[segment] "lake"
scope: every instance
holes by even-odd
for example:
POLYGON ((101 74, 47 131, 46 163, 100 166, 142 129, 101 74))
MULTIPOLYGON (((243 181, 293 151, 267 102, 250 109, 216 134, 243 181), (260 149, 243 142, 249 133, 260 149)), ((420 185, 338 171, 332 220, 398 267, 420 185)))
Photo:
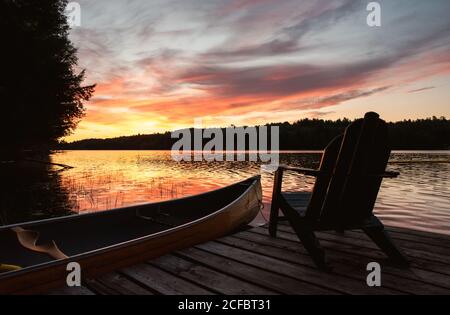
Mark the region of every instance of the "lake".
MULTIPOLYGON (((58 166, 16 165, 3 163, 0 167, 2 171, 0 201, 0 221, 2 225, 70 214, 105 210, 117 207, 152 201, 160 201, 204 192, 227 185, 258 174, 262 175, 265 209, 255 222, 262 223, 269 214, 273 174, 262 170, 259 162, 177 162, 173 160, 169 151, 64 151, 51 154, 51 162, 70 165, 73 169, 63 169, 58 166)), ((449 191, 450 151, 394 152, 391 156, 389 170, 401 172, 400 178, 384 180, 377 202, 375 212, 386 225, 403 227, 446 234, 450 234, 450 195, 449 191)), ((284 152, 280 154, 280 162, 284 164, 316 168, 320 160, 321 152, 301 152, 284 152)), ((293 174, 286 174, 284 189, 288 191, 306 191, 312 188, 315 179, 293 174)))

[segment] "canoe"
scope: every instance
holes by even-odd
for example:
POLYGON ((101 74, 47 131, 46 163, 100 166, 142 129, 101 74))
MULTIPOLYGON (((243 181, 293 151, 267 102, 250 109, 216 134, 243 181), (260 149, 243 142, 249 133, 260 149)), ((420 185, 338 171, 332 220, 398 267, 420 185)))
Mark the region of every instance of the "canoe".
POLYGON ((0 227, 0 264, 4 269, 0 276, 0 294, 27 294, 44 292, 53 288, 65 286, 68 275, 67 266, 73 261, 80 265, 82 279, 88 279, 121 268, 163 255, 172 251, 188 247, 223 236, 251 222, 260 210, 262 195, 260 177, 257 176, 224 188, 193 196, 163 202, 143 204, 106 211, 58 218, 0 227))

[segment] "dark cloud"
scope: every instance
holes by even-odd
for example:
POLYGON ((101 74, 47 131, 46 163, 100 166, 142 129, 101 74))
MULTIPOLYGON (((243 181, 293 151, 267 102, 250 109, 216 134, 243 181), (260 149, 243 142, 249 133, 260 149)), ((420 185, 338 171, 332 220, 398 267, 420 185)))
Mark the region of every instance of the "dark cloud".
POLYGON ((193 68, 182 74, 178 79, 180 83, 196 84, 201 89, 205 89, 216 95, 229 96, 263 95, 280 96, 285 96, 333 88, 341 88, 351 86, 366 79, 371 75, 378 71, 387 67, 395 61, 390 58, 381 58, 355 63, 335 65, 317 66, 304 64, 300 65, 295 64, 291 65, 267 66, 246 68, 202 67, 193 68))
POLYGON ((199 55, 206 63, 224 63, 245 60, 262 57, 271 57, 302 52, 319 47, 301 42, 302 37, 308 33, 322 31, 334 25, 340 20, 359 10, 364 13, 364 7, 360 1, 350 0, 340 0, 336 1, 322 0, 315 1, 302 6, 301 13, 295 15, 291 13, 298 11, 292 7, 293 1, 280 1, 279 5, 274 10, 273 1, 236 0, 227 5, 226 10, 222 9, 226 14, 234 14, 239 10, 244 10, 245 14, 231 25, 231 30, 234 32, 228 40, 218 47, 199 55), (236 42, 241 42, 242 36, 248 36, 249 30, 258 30, 258 28, 265 28, 273 23, 273 33, 269 39, 264 39, 260 43, 248 45, 240 45, 234 47, 236 42), (292 20, 297 21, 287 26, 280 28, 278 19, 282 20, 284 15, 287 22, 289 16, 293 16, 292 20), (277 11, 278 13, 269 14, 273 11, 277 11))
POLYGON ((291 26, 285 27, 282 31, 282 33, 286 34, 292 39, 299 40, 309 32, 322 30, 335 25, 340 20, 349 16, 353 13, 358 12, 365 14, 365 6, 364 2, 356 0, 345 0, 341 1, 316 1, 314 8, 306 12, 302 12, 298 23, 291 26))
POLYGON ((200 55, 201 59, 211 63, 212 62, 218 63, 242 60, 248 60, 248 58, 271 56, 287 54, 298 52, 300 48, 297 42, 298 41, 275 39, 268 42, 256 45, 246 46, 240 48, 228 49, 215 49, 200 55))
POLYGON ((343 102, 348 101, 359 98, 367 97, 372 95, 378 93, 382 92, 390 88, 390 86, 381 87, 367 90, 352 90, 336 94, 329 96, 325 96, 311 99, 301 100, 294 102, 290 103, 291 107, 293 105, 301 109, 311 109, 320 108, 324 107, 337 105, 343 102))
POLYGON ((429 90, 437 88, 435 86, 431 86, 429 87, 425 87, 418 89, 416 89, 408 91, 408 93, 416 93, 429 90))
MULTIPOLYGON (((403 64, 430 52, 431 47, 438 50, 442 48, 448 49, 448 41, 450 37, 450 21, 419 36, 413 37, 400 41, 387 52, 380 54, 367 55, 366 59, 356 61, 350 60, 346 62, 339 60, 323 65, 287 63, 265 66, 244 67, 224 66, 206 66, 202 64, 194 66, 181 73, 175 80, 180 84, 194 84, 198 88, 209 92, 214 95, 225 97, 248 96, 270 96, 279 97, 290 96, 302 93, 325 91, 335 89, 351 89, 354 85, 367 83, 373 77, 391 69, 397 65, 403 64)), ((221 56, 233 56, 265 54, 271 50, 288 51, 296 46, 290 43, 286 46, 269 46, 259 50, 255 47, 233 51, 214 52, 213 56, 217 58, 221 56)), ((343 11, 340 16, 355 6, 352 2, 348 2, 343 11)), ((410 64, 410 68, 414 69, 414 64, 410 64)))

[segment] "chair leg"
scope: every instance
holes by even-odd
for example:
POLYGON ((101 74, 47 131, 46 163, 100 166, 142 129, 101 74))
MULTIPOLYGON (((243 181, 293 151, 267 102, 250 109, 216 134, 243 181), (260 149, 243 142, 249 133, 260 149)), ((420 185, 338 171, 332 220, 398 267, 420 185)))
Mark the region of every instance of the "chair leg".
POLYGON ((270 236, 275 238, 277 234, 277 229, 279 214, 279 209, 278 205, 273 202, 271 208, 269 226, 269 232, 270 236))
POLYGON ((298 237, 307 251, 308 252, 319 269, 326 271, 331 271, 331 267, 329 265, 326 260, 325 253, 313 231, 298 224, 291 224, 298 237))
POLYGON ((269 230, 270 236, 275 237, 276 237, 277 232, 277 228, 279 216, 280 205, 281 191, 282 187, 283 169, 279 167, 275 173, 274 179, 274 183, 272 197, 272 201, 270 217, 269 230))
POLYGON ((383 227, 371 227, 369 228, 363 228, 364 231, 372 240, 391 260, 396 266, 403 268, 409 268, 409 263, 405 257, 395 245, 383 227))

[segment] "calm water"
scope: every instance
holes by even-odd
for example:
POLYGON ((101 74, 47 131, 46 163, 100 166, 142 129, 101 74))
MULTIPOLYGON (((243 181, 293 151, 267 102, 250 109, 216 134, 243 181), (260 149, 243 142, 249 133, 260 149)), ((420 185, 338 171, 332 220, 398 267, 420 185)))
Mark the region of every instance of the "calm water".
MULTIPOLYGON (((81 213, 104 210, 127 205, 151 201, 158 201, 195 194, 224 186, 261 173, 265 205, 264 216, 268 218, 273 174, 261 171, 260 164, 251 162, 173 162, 169 151, 66 151, 53 154, 51 158, 53 162, 71 165, 73 169, 63 170, 59 167, 14 167, 2 164, 1 168, 8 171, 2 179, 2 192, 0 218, 2 224, 7 224, 54 216, 66 215, 73 212, 81 213)), ((450 195, 449 191, 450 151, 438 152, 398 152, 391 155, 390 170, 402 172, 398 179, 385 180, 378 198, 375 211, 385 224, 441 233, 450 234, 450 195), (414 161, 414 163, 397 163, 403 161, 414 161), (444 160, 448 163, 435 163, 444 160)), ((320 152, 281 153, 281 163, 305 167, 317 167, 320 159, 320 152)), ((283 188, 290 191, 311 190, 313 183, 313 179, 287 173, 283 188)), ((259 216, 258 222, 265 221, 263 216, 259 216)))

